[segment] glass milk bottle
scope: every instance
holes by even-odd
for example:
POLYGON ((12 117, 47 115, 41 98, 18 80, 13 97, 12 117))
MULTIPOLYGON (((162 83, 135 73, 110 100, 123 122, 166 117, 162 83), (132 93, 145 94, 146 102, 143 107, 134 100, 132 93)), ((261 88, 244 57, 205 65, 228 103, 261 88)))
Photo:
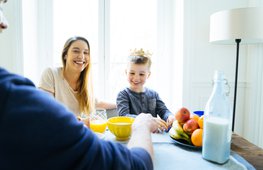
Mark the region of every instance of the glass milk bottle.
POLYGON ((222 71, 216 71, 214 77, 214 85, 212 93, 206 105, 205 110, 203 136, 203 140, 202 157, 207 160, 221 164, 225 163, 229 159, 230 151, 231 137, 232 133, 231 129, 232 119, 232 113, 230 109, 230 104, 226 92, 225 88, 226 80, 222 71))

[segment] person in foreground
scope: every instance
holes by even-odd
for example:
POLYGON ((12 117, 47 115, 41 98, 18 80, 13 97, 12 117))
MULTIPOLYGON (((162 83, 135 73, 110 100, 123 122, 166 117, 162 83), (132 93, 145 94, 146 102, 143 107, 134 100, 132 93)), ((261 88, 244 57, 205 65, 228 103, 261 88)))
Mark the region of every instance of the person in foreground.
POLYGON ((65 44, 62 52, 61 59, 64 67, 51 68, 47 68, 42 74, 39 85, 39 88, 48 92, 72 111, 79 118, 83 113, 87 115, 91 113, 95 108, 114 109, 116 108, 116 104, 111 103, 102 101, 95 100, 93 95, 93 91, 91 75, 91 70, 92 66, 90 54, 90 45, 87 39, 79 36, 75 36, 68 39, 65 44))
MULTIPOLYGON (((100 139, 80 122, 75 117, 72 113, 50 95, 36 88, 30 80, 21 76, 10 73, 4 69, 0 67, 0 108, 1 112, 0 117, 0 169, 56 169, 54 170, 63 169, 97 169, 112 169, 116 170, 131 169, 153 169, 153 148, 151 140, 151 132, 155 131, 157 122, 150 114, 142 114, 135 119, 132 128, 132 135, 128 144, 128 148, 120 144, 100 139)), ((1 6, 4 0, 0 0, 1 6)), ((0 10, 0 15, 2 15, 2 10, 0 10)), ((2 25, 2 20, 0 20, 0 25, 2 25)))
POLYGON ((133 130, 131 138, 127 148, 119 144, 106 141, 100 139, 80 122, 76 119, 74 115, 66 109, 51 96, 43 91, 36 89, 32 82, 28 79, 9 73, 0 67, 0 108, 1 112, 0 121, 0 132, 1 136, 0 141, 0 169, 97 169, 153 169, 153 165, 152 161, 153 155, 153 150, 151 140, 151 132, 153 132, 156 123, 150 115, 142 115, 136 118, 133 125, 133 130))
POLYGON ((150 59, 151 54, 149 52, 145 52, 142 48, 138 50, 136 49, 131 52, 128 58, 128 62, 126 70, 127 79, 130 86, 119 92, 116 103, 117 103, 117 110, 120 116, 130 116, 135 117, 142 113, 149 113, 153 115, 151 116, 157 117, 157 114, 162 120, 166 121, 167 125, 170 127, 175 119, 174 115, 168 110, 164 103, 159 96, 157 92, 151 89, 144 87, 144 85, 151 74, 150 70, 151 66, 151 57, 150 59))

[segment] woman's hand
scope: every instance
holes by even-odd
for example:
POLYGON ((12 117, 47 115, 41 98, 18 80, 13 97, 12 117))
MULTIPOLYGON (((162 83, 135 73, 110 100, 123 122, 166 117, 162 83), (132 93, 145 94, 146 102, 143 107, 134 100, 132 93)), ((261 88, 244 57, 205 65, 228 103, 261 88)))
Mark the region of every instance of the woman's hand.
POLYGON ((88 117, 84 117, 78 116, 77 118, 78 120, 83 122, 86 127, 90 128, 90 118, 88 117))

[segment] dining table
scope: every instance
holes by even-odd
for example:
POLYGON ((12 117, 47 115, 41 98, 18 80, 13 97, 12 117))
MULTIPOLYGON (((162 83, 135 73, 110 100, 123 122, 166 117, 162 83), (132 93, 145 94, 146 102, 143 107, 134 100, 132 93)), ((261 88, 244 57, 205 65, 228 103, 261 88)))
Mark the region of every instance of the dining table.
POLYGON ((243 157, 246 161, 250 163, 255 169, 259 170, 263 170, 263 149, 250 142, 244 138, 239 135, 235 133, 232 134, 231 150, 243 157))
MULTIPOLYGON (((181 169, 186 170, 191 169, 222 170, 263 170, 263 149, 251 143, 242 137, 237 134, 233 133, 232 137, 231 146, 231 153, 229 159, 226 163, 222 164, 218 164, 213 162, 208 161, 202 158, 202 147, 190 147, 180 143, 170 137, 169 133, 164 132, 162 133, 152 133, 152 140, 154 151, 154 157, 153 162, 155 170, 172 170, 181 169)), ((120 143, 126 145, 129 141, 117 141, 112 133, 108 130, 106 130, 104 139, 120 143)))

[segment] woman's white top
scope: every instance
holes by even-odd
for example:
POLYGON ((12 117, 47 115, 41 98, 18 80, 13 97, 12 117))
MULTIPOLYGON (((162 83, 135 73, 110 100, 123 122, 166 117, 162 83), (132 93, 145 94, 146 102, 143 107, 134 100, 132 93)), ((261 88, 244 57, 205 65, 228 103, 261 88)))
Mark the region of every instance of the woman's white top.
POLYGON ((78 102, 76 97, 77 93, 77 91, 74 91, 70 86, 67 81, 64 77, 63 75, 63 71, 62 67, 57 67, 59 68, 47 68, 42 74, 39 85, 39 88, 41 88, 48 91, 53 93, 56 100, 60 101, 63 105, 73 112, 76 116, 80 116, 79 102, 78 102))

